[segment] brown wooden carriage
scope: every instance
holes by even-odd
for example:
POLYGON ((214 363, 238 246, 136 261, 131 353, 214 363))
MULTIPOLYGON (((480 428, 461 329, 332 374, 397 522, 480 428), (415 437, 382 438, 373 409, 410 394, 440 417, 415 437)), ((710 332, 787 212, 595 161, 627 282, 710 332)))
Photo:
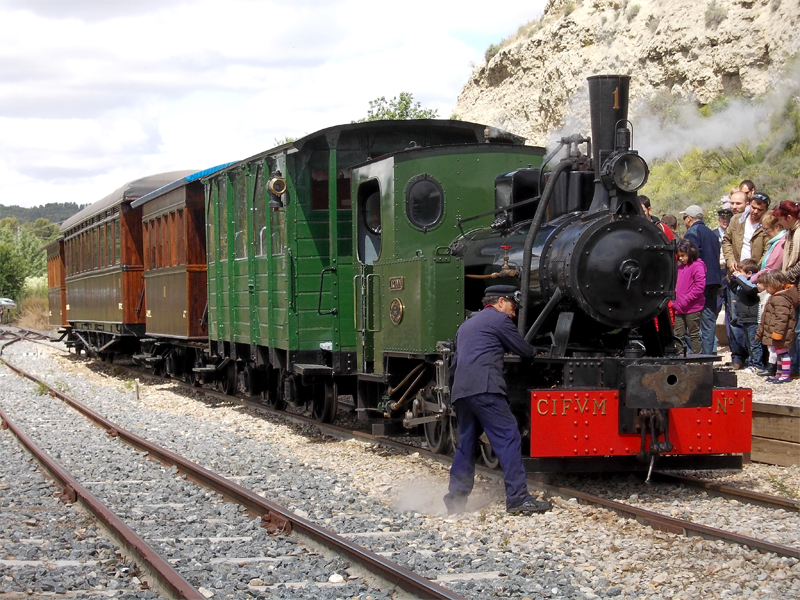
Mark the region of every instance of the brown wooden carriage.
POLYGON ((130 352, 138 348, 138 339, 144 335, 146 306, 143 294, 143 257, 141 208, 132 208, 131 203, 136 199, 194 171, 175 171, 146 177, 130 182, 67 220, 62 226, 66 292, 66 320, 71 328, 69 343, 79 351, 85 348, 95 354, 106 356, 118 352, 130 352))
POLYGON ((62 237, 45 245, 44 249, 47 253, 47 270, 49 317, 49 325, 56 327, 67 327, 66 294, 64 251, 64 241, 62 237))

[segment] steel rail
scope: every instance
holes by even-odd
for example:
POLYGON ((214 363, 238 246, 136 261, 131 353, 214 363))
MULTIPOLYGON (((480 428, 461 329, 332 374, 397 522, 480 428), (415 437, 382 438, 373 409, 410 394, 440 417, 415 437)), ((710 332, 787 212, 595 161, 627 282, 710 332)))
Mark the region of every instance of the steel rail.
MULTIPOLYGON (((539 481, 532 475, 528 475, 528 484, 538 491, 568 499, 574 499, 611 510, 623 517, 633 519, 656 530, 666 531, 683 535, 687 537, 700 537, 704 539, 726 541, 783 556, 800 559, 800 549, 770 542, 669 516, 565 487, 557 486, 539 481)), ((227 395, 209 389, 191 387, 183 381, 156 376, 147 373, 147 375, 165 381, 169 380, 187 388, 219 400, 234 402, 261 412, 277 415, 297 423, 313 425, 323 433, 341 439, 358 439, 396 449, 408 453, 416 452, 425 457, 444 464, 451 464, 451 457, 434 453, 425 449, 355 430, 351 430, 320 422, 304 416, 275 410, 261 403, 235 396, 227 395)), ((501 472, 476 464, 476 469, 486 476, 496 479, 502 478, 501 472)))
POLYGON ((294 533, 299 537, 323 546, 358 563, 374 576, 384 581, 393 587, 397 587, 417 598, 437 600, 464 600, 462 596, 435 583, 371 551, 313 523, 239 485, 173 452, 139 436, 119 426, 66 394, 4 359, 0 359, 6 366, 24 377, 47 387, 52 395, 67 403, 95 423, 105 429, 107 433, 148 454, 163 464, 176 467, 194 481, 220 494, 231 501, 246 507, 252 513, 260 516, 267 529, 294 533))
POLYGON ((170 598, 192 600, 204 600, 205 596, 187 581, 162 557, 66 470, 46 453, 8 417, 8 415, 0 408, 0 417, 3 429, 10 429, 20 442, 62 488, 60 498, 63 502, 78 503, 95 517, 104 526, 116 543, 132 556, 145 573, 141 578, 145 580, 150 579, 151 586, 170 598))
POLYGON ((655 480, 677 485, 681 484, 706 491, 712 495, 771 508, 781 508, 792 511, 800 511, 800 501, 735 487, 689 476, 677 475, 656 470, 652 475, 655 480))
MULTIPOLYGON (((800 549, 791 547, 669 516, 573 489, 542 482, 536 479, 534 475, 528 475, 528 486, 551 495, 567 499, 576 499, 581 502, 598 506, 611 510, 623 517, 630 518, 655 530, 670 532, 690 537, 700 537, 704 539, 726 541, 783 556, 800 559, 800 549)), ((255 409, 273 414, 282 415, 295 422, 314 425, 323 433, 342 439, 359 439, 410 453, 416 452, 425 457, 446 464, 452 464, 452 457, 434 453, 428 450, 358 431, 350 430, 327 424, 299 415, 277 411, 264 405, 252 401, 211 392, 210 395, 216 398, 225 398, 255 409)), ((476 469, 485 475, 494 479, 502 479, 502 472, 477 464, 476 469)), ((788 500, 790 504, 796 501, 788 500)))
POLYGON ((775 543, 681 519, 676 518, 572 489, 546 484, 541 484, 550 495, 557 495, 563 498, 574 498, 587 503, 601 506, 624 516, 632 518, 643 525, 647 525, 654 529, 683 535, 687 537, 699 537, 709 540, 719 540, 747 546, 764 552, 768 552, 787 557, 800 559, 800 549, 775 543))
MULTIPOLYGON (((626 518, 630 518, 655 530, 670 532, 690 537, 700 537, 704 539, 726 541, 783 556, 800 559, 800 549, 771 542, 665 515, 570 488, 545 483, 536 479, 534 475, 528 475, 528 485, 539 491, 566 499, 576 499, 581 502, 606 508, 626 518)), ((276 410, 252 401, 211 392, 209 396, 228 399, 257 410, 282 416, 298 423, 314 425, 323 433, 342 439, 358 439, 396 449, 408 453, 416 452, 425 457, 446 464, 451 464, 452 458, 448 456, 437 454, 425 449, 384 438, 379 438, 367 433, 341 428, 299 415, 276 410)), ((494 479, 502 478, 502 472, 477 464, 475 468, 484 475, 494 479)))

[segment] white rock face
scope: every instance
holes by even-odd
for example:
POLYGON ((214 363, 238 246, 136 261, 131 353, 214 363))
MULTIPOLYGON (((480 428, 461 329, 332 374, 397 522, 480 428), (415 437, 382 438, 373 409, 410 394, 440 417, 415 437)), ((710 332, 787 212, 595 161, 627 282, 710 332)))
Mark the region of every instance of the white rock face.
POLYGON ((454 111, 458 118, 498 126, 528 138, 528 143, 544 145, 549 133, 563 128, 586 130, 588 121, 585 78, 597 74, 622 74, 631 76, 631 106, 634 116, 636 104, 662 90, 703 105, 722 95, 756 96, 773 90, 789 77, 797 78, 797 62, 791 62, 800 50, 800 0, 549 0, 539 30, 529 38, 524 35, 498 52, 489 62, 478 65, 460 95, 454 111))

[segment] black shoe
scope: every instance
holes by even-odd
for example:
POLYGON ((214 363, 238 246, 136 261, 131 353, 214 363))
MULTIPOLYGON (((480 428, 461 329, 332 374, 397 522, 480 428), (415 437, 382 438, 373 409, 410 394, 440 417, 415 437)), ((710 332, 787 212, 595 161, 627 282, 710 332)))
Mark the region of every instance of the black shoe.
POLYGON ((454 497, 449 494, 444 496, 444 501, 448 515, 454 515, 466 512, 467 499, 463 497, 454 497))
POLYGON ((776 366, 769 365, 765 368, 758 371, 757 375, 764 377, 775 377, 777 370, 776 366))
POLYGON ((507 509, 507 513, 514 515, 528 515, 546 512, 552 508, 552 504, 547 501, 537 501, 533 499, 529 499, 521 505, 507 509))

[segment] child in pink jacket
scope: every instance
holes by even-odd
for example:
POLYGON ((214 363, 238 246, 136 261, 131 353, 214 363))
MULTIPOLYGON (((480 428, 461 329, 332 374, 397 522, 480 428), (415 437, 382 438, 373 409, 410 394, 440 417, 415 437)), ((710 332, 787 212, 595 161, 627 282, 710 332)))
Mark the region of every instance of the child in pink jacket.
POLYGON ((675 312, 674 332, 678 339, 686 340, 693 354, 699 354, 701 350, 700 327, 700 318, 705 302, 704 292, 706 281, 706 267, 699 257, 698 249, 690 239, 678 239, 677 250, 678 270, 676 286, 676 298, 673 305, 675 312))

